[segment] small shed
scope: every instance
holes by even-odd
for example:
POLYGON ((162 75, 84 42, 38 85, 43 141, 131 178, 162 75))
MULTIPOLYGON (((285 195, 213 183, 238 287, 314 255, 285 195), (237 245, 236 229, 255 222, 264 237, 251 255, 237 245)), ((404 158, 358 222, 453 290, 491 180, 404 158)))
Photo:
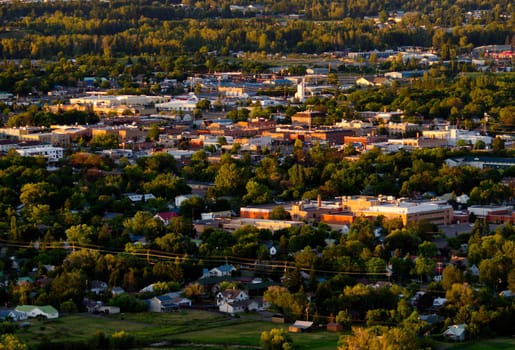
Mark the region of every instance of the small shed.
POLYGON ((289 326, 289 332, 296 333, 300 333, 308 330, 312 327, 313 323, 314 322, 308 321, 301 321, 297 320, 293 325, 289 326))
POLYGON ((344 331, 343 330, 343 326, 341 324, 334 322, 329 322, 326 327, 327 331, 336 332, 344 331))
POLYGON ((271 319, 273 323, 283 324, 285 323, 285 319, 283 315, 278 314, 274 314, 271 319))

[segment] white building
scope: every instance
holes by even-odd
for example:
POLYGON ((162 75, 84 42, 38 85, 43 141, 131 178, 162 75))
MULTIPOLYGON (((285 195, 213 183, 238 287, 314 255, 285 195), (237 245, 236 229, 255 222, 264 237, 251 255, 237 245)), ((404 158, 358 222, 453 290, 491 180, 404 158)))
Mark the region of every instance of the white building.
POLYGON ((50 161, 57 161, 63 158, 64 154, 64 148, 60 147, 55 147, 51 145, 37 145, 39 146, 27 147, 17 147, 16 150, 21 156, 42 156, 46 158, 50 161))
POLYGON ((185 111, 190 112, 194 111, 199 101, 198 97, 193 93, 189 93, 188 95, 182 96, 178 96, 174 98, 167 102, 161 103, 157 103, 155 106, 158 111, 185 111))

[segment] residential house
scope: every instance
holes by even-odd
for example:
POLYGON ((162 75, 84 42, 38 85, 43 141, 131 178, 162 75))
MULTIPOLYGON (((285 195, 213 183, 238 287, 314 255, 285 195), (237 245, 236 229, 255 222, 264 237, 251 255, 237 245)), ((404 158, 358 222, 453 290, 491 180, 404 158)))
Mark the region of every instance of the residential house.
POLYGON ((445 298, 438 297, 433 300, 433 307, 438 308, 442 306, 443 306, 444 303, 447 302, 447 299, 445 298))
POLYGON ((225 264, 214 268, 210 270, 205 270, 203 275, 202 278, 213 277, 218 277, 231 276, 233 271, 236 271, 236 269, 233 265, 227 264, 225 264))
POLYGON ((250 311, 263 311, 269 308, 270 307, 270 303, 260 296, 259 298, 255 298, 248 301, 247 309, 250 311))
POLYGON ((156 296, 148 300, 148 311, 153 312, 165 312, 174 311, 179 309, 179 306, 175 303, 173 301, 171 297, 166 295, 162 295, 160 296, 156 296))
POLYGON ((469 273, 473 276, 479 276, 480 273, 479 269, 477 265, 474 264, 468 268, 468 273, 469 273))
POLYGON ((98 294, 96 295, 103 293, 108 287, 107 283, 103 281, 96 280, 92 280, 90 286, 90 291, 93 293, 98 294))
POLYGON ((4 310, 0 310, 0 320, 6 321, 10 320, 13 321, 17 321, 26 320, 29 316, 24 312, 17 311, 12 309, 2 309, 4 310))
POLYGON ((453 325, 448 327, 448 328, 443 334, 444 337, 455 341, 464 341, 465 339, 466 325, 464 324, 460 324, 458 325, 453 325))
POLYGON ((168 293, 163 295, 157 296, 147 300, 148 306, 148 310, 152 312, 165 312, 174 311, 183 308, 191 307, 192 301, 187 298, 181 297, 179 293, 168 293))
POLYGON ((229 303, 239 302, 248 300, 249 298, 248 294, 244 291, 236 289, 227 289, 227 290, 219 292, 216 297, 216 301, 218 306, 221 306, 222 304, 229 303))
POLYGON ((171 211, 167 211, 169 212, 159 212, 153 217, 162 221, 165 226, 166 226, 171 223, 172 218, 177 217, 179 217, 178 216, 177 212, 171 211))
POLYGON ((244 300, 244 301, 227 302, 223 302, 223 303, 219 305, 219 311, 224 313, 233 314, 240 313, 245 311, 248 310, 248 301, 244 300))
POLYGON ((44 306, 24 305, 20 305, 15 308, 15 311, 25 313, 29 317, 45 317, 48 319, 57 319, 59 316, 59 312, 52 306, 48 305, 44 306))

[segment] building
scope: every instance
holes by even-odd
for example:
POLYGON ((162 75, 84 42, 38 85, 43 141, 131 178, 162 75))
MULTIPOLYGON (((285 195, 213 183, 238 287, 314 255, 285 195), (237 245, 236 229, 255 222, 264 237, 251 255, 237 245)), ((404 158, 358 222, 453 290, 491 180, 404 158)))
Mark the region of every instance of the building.
POLYGON ((141 139, 144 139, 147 133, 147 132, 136 127, 130 127, 125 126, 121 127, 96 127, 91 129, 92 136, 115 135, 119 137, 120 142, 125 142, 130 141, 135 142, 141 139))
POLYGON ((228 303, 239 302, 249 300, 249 295, 244 291, 237 289, 228 289, 218 293, 216 297, 216 302, 218 306, 223 305, 221 304, 228 303))
POLYGON ((178 310, 182 308, 187 308, 191 307, 192 303, 190 299, 181 297, 179 293, 167 293, 167 294, 156 296, 148 300, 147 301, 148 307, 148 311, 153 312, 167 312, 174 311, 178 310))
POLYGON ((193 93, 189 93, 188 95, 178 96, 172 99, 167 102, 161 103, 156 103, 155 107, 159 111, 164 111, 187 112, 193 112, 196 108, 198 101, 199 103, 199 98, 193 93))
POLYGON ((316 111, 309 110, 305 111, 298 112, 291 117, 291 119, 292 125, 303 126, 311 127, 311 125, 316 124, 316 119, 324 118, 325 117, 325 113, 320 111, 316 111))
POLYGON ((29 157, 37 156, 41 156, 45 157, 49 161, 53 161, 51 162, 57 161, 63 158, 64 154, 64 148, 60 147, 55 147, 51 145, 41 144, 37 146, 20 146, 16 147, 16 151, 22 156, 31 156, 29 157))
POLYGON ((233 271, 236 271, 236 268, 232 265, 228 264, 224 264, 217 267, 213 268, 210 270, 205 270, 203 274, 202 278, 217 277, 222 277, 226 276, 230 277, 231 276, 233 271))
POLYGON ((515 158, 492 157, 472 156, 464 156, 466 157, 454 158, 450 158, 445 160, 446 164, 451 167, 460 166, 470 166, 475 167, 481 169, 493 168, 494 169, 506 169, 515 166, 515 158))
POLYGON ((465 341, 466 325, 464 324, 460 324, 458 325, 453 325, 448 327, 448 328, 443 334, 444 337, 455 341, 465 341))
POLYGON ((286 229, 292 227, 299 227, 305 224, 301 221, 292 221, 278 220, 256 219, 249 219, 241 218, 239 219, 233 219, 229 221, 222 223, 222 229, 230 231, 234 231, 240 228, 250 225, 255 227, 259 229, 267 229, 274 232, 279 230, 286 229))
POLYGON ((313 322, 311 321, 305 321, 297 320, 293 325, 289 326, 288 331, 294 333, 299 333, 307 331, 313 326, 313 322))
POLYGON ((15 311, 25 313, 29 317, 44 317, 48 319, 57 319, 59 316, 59 312, 53 307, 49 305, 44 306, 24 305, 20 305, 15 308, 15 311))

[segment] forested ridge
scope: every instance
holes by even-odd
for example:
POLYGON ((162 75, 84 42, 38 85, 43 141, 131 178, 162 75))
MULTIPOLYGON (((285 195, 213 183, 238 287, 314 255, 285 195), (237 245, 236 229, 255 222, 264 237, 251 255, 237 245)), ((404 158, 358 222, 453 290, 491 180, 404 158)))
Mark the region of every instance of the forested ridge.
POLYGON ((490 44, 509 44, 514 41, 512 7, 511 2, 438 2, 428 1, 400 3, 396 2, 349 1, 343 2, 285 2, 263 3, 259 11, 230 11, 231 3, 197 2, 183 5, 142 1, 129 3, 122 1, 104 2, 93 1, 85 2, 24 3, 4 4, 0 5, 0 16, 3 20, 0 44, 0 56, 6 58, 54 59, 58 57, 71 57, 83 55, 103 55, 112 56, 135 55, 177 56, 178 54, 193 53, 205 46, 208 50, 239 51, 251 51, 312 53, 347 49, 364 50, 392 48, 405 45, 434 46, 438 49, 445 45, 455 48, 457 53, 475 46, 490 44), (406 10, 401 22, 388 21, 389 11, 406 10), (363 16, 375 16, 388 25, 376 27, 375 22, 363 16), (468 10, 482 10, 480 17, 467 14, 468 10), (297 20, 283 17, 294 13, 300 14, 297 20))

